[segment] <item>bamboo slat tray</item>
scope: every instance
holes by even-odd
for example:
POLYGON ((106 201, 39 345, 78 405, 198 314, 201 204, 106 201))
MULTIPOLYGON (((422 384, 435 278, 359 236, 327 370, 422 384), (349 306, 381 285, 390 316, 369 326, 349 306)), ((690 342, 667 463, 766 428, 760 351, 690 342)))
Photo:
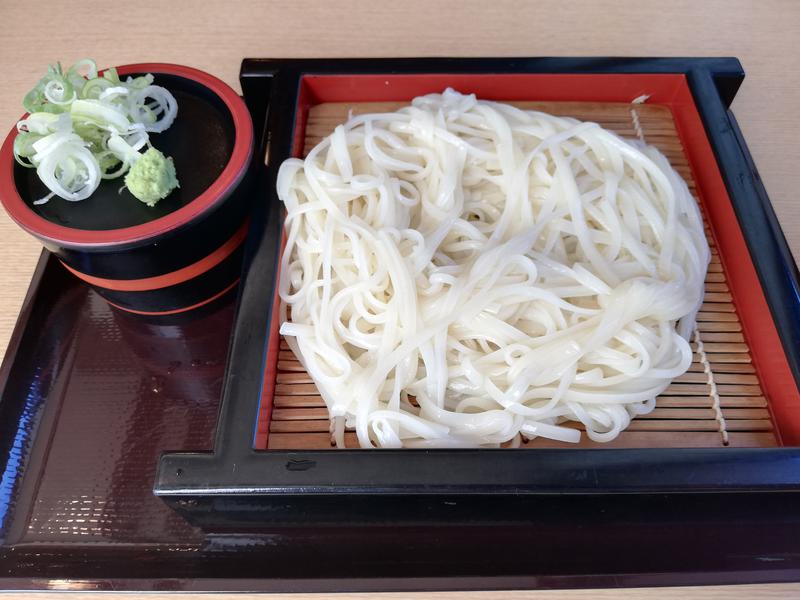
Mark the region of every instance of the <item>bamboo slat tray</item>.
MULTIPOLYGON (((584 435, 578 445, 538 438, 522 444, 522 448, 678 448, 701 447, 772 447, 778 445, 767 401, 759 380, 726 279, 725 269, 720 259, 710 228, 705 225, 712 256, 706 281, 705 295, 692 344, 695 359, 688 372, 673 382, 657 400, 656 409, 649 414, 637 417, 617 439, 608 443, 594 443, 584 435)), ((267 449, 332 449, 327 409, 311 379, 285 342, 281 339, 271 415, 258 421, 262 432, 268 422, 267 449)), ((696 199, 698 192, 669 107, 644 104, 570 102, 512 102, 516 107, 596 122, 624 137, 643 139, 658 148, 687 182, 696 199)), ((393 111, 407 104, 402 102, 375 103, 323 103, 311 107, 305 131, 304 155, 351 114, 393 111)), ((347 448, 359 447, 354 433, 345 434, 347 448)))

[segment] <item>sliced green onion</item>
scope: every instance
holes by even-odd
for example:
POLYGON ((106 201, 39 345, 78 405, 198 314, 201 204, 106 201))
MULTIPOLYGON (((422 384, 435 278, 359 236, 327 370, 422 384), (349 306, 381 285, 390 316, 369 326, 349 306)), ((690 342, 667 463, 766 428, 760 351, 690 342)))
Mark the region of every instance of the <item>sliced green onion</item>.
POLYGON ((154 80, 153 74, 147 74, 136 78, 128 77, 125 84, 132 89, 142 89, 152 84, 154 80))
POLYGON ((103 101, 107 101, 112 102, 122 96, 127 96, 130 91, 128 87, 122 86, 112 86, 107 88, 99 95, 98 100, 103 101))
POLYGON ((122 83, 117 72, 116 68, 112 67, 104 71, 103 78, 108 81, 110 81, 114 85, 118 85, 122 83))
POLYGON ((93 122, 117 133, 124 133, 128 131, 130 122, 126 116, 116 108, 109 104, 96 100, 75 100, 72 104, 70 110, 73 120, 79 121, 83 120, 93 122))
POLYGON ((72 65, 68 72, 68 75, 74 75, 85 80, 92 80, 98 78, 98 70, 96 62, 91 59, 86 58, 78 61, 72 65), (85 76, 80 72, 85 66, 87 73, 85 76))
POLYGON ((68 201, 78 201, 89 197, 98 187, 101 175, 97 161, 80 137, 73 133, 57 132, 35 142, 33 146, 37 151, 32 160, 37 163, 37 174, 44 184, 51 190, 52 194, 34 202, 34 204, 42 204, 48 201, 54 194, 68 201))
POLYGON ((30 114, 27 118, 22 120, 17 123, 17 129, 21 132, 28 132, 42 134, 52 133, 55 129, 59 116, 52 113, 39 112, 30 114))
POLYGON ((82 99, 98 99, 101 93, 106 89, 114 86, 114 83, 104 78, 95 78, 85 83, 81 90, 80 95, 82 99))
POLYGON ((130 166, 130 164, 125 162, 121 162, 113 152, 109 150, 103 151, 94 155, 98 162, 101 172, 102 179, 114 179, 126 173, 130 166), (117 167, 117 169, 113 171, 110 170, 117 167))
POLYGON ((109 150, 122 162, 131 164, 137 160, 140 155, 137 148, 136 150, 135 148, 119 135, 113 135, 109 138, 107 146, 109 150))
POLYGON ((32 145, 44 136, 40 135, 41 134, 22 131, 16 137, 14 141, 13 150, 15 160, 20 164, 26 167, 35 167, 31 159, 35 153, 32 145))
POLYGON ((137 92, 134 96, 134 100, 141 113, 144 108, 156 119, 146 125, 147 131, 156 132, 160 132, 165 130, 170 127, 177 115, 177 103, 173 95, 164 88, 160 86, 150 85, 137 92), (151 103, 146 102, 151 99, 151 103))
MULTIPOLYGON (((84 59, 72 65, 65 73, 59 63, 48 67, 47 73, 25 97, 23 103, 30 114, 18 122, 14 148, 15 159, 24 166, 34 168, 51 193, 34 204, 46 203, 54 194, 68 201, 80 201, 93 193, 101 179, 113 179, 129 172, 150 147, 149 132, 162 132, 172 125, 177 114, 177 103, 173 95, 163 87, 154 85, 152 74, 126 78, 123 82, 113 67, 99 75, 95 61, 84 59)), ((147 153, 147 158, 131 180, 140 192, 131 192, 148 205, 152 205, 178 185, 172 161, 160 153, 147 153)))

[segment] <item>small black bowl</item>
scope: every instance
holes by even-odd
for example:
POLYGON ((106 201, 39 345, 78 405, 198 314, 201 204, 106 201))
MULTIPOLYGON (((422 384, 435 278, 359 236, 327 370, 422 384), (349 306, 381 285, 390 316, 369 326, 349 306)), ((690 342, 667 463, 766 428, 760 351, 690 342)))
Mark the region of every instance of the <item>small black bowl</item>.
POLYGON ((13 129, 0 150, 0 200, 13 220, 41 241, 71 272, 91 285, 112 304, 130 312, 156 316, 176 314, 206 305, 237 285, 247 223, 248 172, 253 151, 253 126, 244 101, 221 80, 195 69, 183 66, 156 63, 128 65, 118 68, 120 76, 153 73, 156 84, 167 88, 178 101, 178 115, 171 127, 163 133, 150 135, 153 145, 174 160, 180 187, 153 207, 144 205, 123 188, 123 178, 104 180, 89 199, 73 203, 57 197, 38 207, 33 202, 49 193, 33 169, 22 167, 13 159, 13 144, 17 131, 13 129))

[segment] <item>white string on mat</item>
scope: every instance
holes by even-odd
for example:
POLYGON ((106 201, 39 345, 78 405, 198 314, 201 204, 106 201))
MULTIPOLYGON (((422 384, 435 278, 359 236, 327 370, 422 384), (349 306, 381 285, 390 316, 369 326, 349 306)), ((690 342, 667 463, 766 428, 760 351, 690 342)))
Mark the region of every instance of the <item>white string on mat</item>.
POLYGON ((333 418, 332 433, 337 445, 344 446, 344 429, 354 427, 361 447, 489 447, 539 437, 578 443, 581 424, 592 441, 611 441, 637 416, 652 411, 656 397, 693 362, 689 340, 703 295, 703 284, 710 256, 698 208, 683 181, 655 148, 624 140, 597 125, 485 101, 450 90, 414 99, 411 105, 396 112, 353 116, 310 151, 305 160, 290 159, 280 167, 277 193, 286 206, 287 240, 281 266, 282 334, 313 379, 333 418))
POLYGON ((694 339, 697 346, 697 351, 702 365, 707 378, 707 384, 709 388, 709 396, 712 401, 712 406, 718 426, 718 429, 721 436, 723 445, 729 445, 729 435, 727 430, 726 423, 721 407, 721 401, 710 362, 705 351, 703 342, 698 328, 695 325, 694 332, 694 339))
MULTIPOLYGON (((699 329, 695 323, 693 330, 693 335, 702 366, 707 377, 707 384, 709 388, 709 398, 711 399, 716 421, 717 421, 723 445, 729 445, 729 435, 726 426, 726 422, 721 409, 721 402, 711 365, 706 354, 699 329)), ((649 95, 642 95, 631 101, 631 107, 630 112, 634 129, 638 138, 642 143, 646 143, 644 133, 640 121, 636 105, 643 104, 649 99, 649 95)))
POLYGON ((639 115, 636 109, 636 105, 643 104, 648 100, 650 96, 646 94, 639 96, 631 101, 631 105, 630 113, 637 139, 644 144, 646 143, 643 130, 641 126, 639 115))

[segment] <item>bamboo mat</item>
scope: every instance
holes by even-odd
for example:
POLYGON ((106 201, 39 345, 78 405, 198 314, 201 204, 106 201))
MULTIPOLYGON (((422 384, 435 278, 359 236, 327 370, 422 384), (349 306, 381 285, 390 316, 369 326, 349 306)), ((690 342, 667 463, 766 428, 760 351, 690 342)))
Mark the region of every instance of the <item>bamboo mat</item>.
MULTIPOLYGON (((706 282, 704 303, 699 314, 696 335, 692 342, 694 361, 687 373, 675 380, 657 400, 656 409, 649 414, 637 417, 615 441, 603 444, 589 441, 585 435, 577 446, 538 438, 523 444, 522 448, 562 447, 621 448, 644 447, 768 447, 777 445, 766 399, 759 382, 713 239, 706 224, 712 258, 706 282)), ((328 414, 315 386, 286 343, 281 338, 268 441, 268 449, 331 449, 328 414)), ((697 197, 694 180, 668 107, 645 104, 549 102, 514 102, 515 106, 595 122, 626 137, 642 137, 661 151, 687 182, 693 195, 697 197)), ((397 110, 405 103, 318 104, 310 109, 307 123, 304 155, 351 114, 397 110)), ((348 431, 346 438, 347 447, 358 448, 354 433, 348 431)), ((268 423, 260 422, 259 427, 266 428, 268 423)))

